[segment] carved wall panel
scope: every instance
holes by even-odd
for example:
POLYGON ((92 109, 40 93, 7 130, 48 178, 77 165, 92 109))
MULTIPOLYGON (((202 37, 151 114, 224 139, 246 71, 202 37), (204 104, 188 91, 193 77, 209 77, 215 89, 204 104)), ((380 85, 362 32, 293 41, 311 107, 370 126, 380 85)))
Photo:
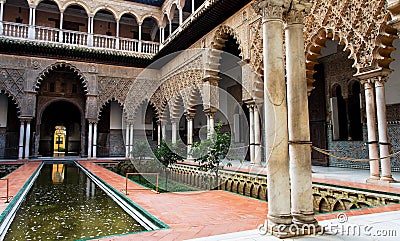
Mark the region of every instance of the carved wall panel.
POLYGON ((22 69, 14 69, 0 68, 0 91, 3 92, 11 97, 16 104, 19 110, 21 110, 21 104, 23 103, 24 89, 24 84, 25 80, 24 77, 25 71, 22 69))

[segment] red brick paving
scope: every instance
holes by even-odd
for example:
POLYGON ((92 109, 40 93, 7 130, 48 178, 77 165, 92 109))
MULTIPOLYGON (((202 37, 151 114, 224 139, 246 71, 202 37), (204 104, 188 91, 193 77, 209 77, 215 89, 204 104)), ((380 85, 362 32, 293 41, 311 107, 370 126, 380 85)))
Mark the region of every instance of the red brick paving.
MULTIPOLYGON (((180 240, 228 233, 256 229, 258 225, 263 223, 265 219, 267 211, 267 203, 262 201, 238 195, 223 191, 197 192, 179 193, 168 193, 156 194, 148 190, 137 190, 129 192, 129 198, 157 218, 170 226, 170 229, 153 232, 148 232, 132 235, 109 238, 105 240, 180 240)), ((125 178, 88 161, 79 161, 83 166, 118 190, 125 189, 125 178)), ((130 182, 128 189, 139 189, 142 187, 132 182, 130 182)))
MULTIPOLYGON (((15 196, 34 172, 39 166, 42 162, 31 161, 27 162, 12 162, 13 165, 14 164, 25 164, 7 176, 6 177, 9 181, 9 195, 11 196, 15 196)), ((0 197, 1 195, 0 204, 0 213, 4 211, 8 204, 9 203, 5 203, 6 199, 5 200, 6 192, 6 182, 1 180, 0 185, 0 197)), ((6 162, 10 163, 11 165, 11 162, 6 162)))
MULTIPOLYGON (((101 239, 103 240, 182 240, 194 238, 248 230, 257 228, 258 225, 264 222, 267 212, 267 203, 265 202, 223 191, 176 193, 170 193, 156 194, 143 188, 131 181, 128 188, 133 189, 143 189, 141 190, 130 191, 129 198, 154 216, 168 225, 170 229, 142 233, 101 239)), ((10 183, 10 195, 15 196, 29 178, 41 163, 39 162, 29 161, 8 176, 10 183)), ((80 161, 80 163, 92 172, 118 190, 125 189, 125 182, 124 177, 120 176, 89 161, 80 161)), ((396 188, 369 184, 356 183, 334 180, 318 179, 314 178, 313 181, 339 185, 387 192, 400 193, 400 189, 396 188)), ((400 210, 400 203, 399 205, 385 206, 381 207, 347 211, 347 216, 352 216, 400 210)), ((338 213, 332 213, 328 214, 321 214, 316 217, 319 220, 335 219, 338 213)), ((0 183, 0 194, 2 197, 5 192, 5 183, 0 183)), ((0 211, 3 211, 7 206, 1 198, 0 211)), ((247 169, 239 170, 243 172, 253 172, 247 169)))

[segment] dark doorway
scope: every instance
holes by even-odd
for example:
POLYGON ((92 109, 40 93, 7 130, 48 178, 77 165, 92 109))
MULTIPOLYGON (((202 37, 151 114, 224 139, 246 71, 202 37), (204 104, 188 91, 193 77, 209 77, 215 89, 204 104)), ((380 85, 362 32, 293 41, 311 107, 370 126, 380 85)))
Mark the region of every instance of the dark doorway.
POLYGON ((41 119, 40 132, 39 151, 39 155, 44 156, 54 156, 54 143, 58 140, 55 140, 55 135, 56 127, 62 126, 65 127, 65 147, 61 150, 58 151, 58 154, 62 154, 66 156, 78 156, 81 152, 81 111, 73 104, 69 102, 65 101, 58 101, 50 104, 44 111, 41 119))

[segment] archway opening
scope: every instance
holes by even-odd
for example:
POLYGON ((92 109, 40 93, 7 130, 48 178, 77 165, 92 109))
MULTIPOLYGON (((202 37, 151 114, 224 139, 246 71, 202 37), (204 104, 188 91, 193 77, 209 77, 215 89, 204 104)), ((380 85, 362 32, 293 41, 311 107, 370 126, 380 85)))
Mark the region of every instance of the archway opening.
POLYGON ((16 158, 18 157, 18 153, 19 129, 18 108, 14 101, 10 97, 0 92, 0 159, 16 158))
POLYGON ((44 110, 40 127, 39 155, 44 156, 78 156, 81 152, 81 131, 82 127, 81 112, 75 105, 67 101, 58 101, 52 103, 44 110))

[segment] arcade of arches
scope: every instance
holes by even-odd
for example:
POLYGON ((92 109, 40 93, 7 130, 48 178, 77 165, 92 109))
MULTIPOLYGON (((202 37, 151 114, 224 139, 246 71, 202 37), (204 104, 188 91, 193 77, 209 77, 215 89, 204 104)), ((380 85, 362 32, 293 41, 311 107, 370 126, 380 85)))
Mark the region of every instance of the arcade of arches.
POLYGON ((0 159, 32 159, 49 156, 112 157, 129 157, 135 141, 147 140, 154 149, 163 138, 173 142, 182 141, 190 148, 193 142, 207 137, 216 123, 222 122, 224 131, 232 132, 232 142, 245 160, 256 166, 266 166, 271 173, 279 173, 279 177, 270 174, 267 180, 283 184, 268 188, 268 196, 281 195, 279 205, 269 204, 269 219, 280 224, 289 224, 292 216, 300 223, 313 223, 312 203, 300 201, 311 195, 311 161, 316 165, 362 168, 370 169, 370 180, 394 181, 390 172, 400 170, 400 157, 386 157, 400 149, 400 55, 398 39, 400 0, 378 0, 344 1, 324 0, 313 1, 279 0, 229 1, 237 7, 234 12, 225 11, 218 22, 207 22, 213 14, 221 12, 227 1, 207 0, 156 1, 151 5, 143 3, 148 1, 125 1, 103 0, 90 2, 49 0, 37 1, 15 0, 1 0, 0 35, 1 44, 14 44, 15 48, 0 48, 0 159), (324 155, 310 149, 310 145, 329 150, 353 150, 351 156, 357 159, 380 159, 375 161, 355 163, 324 155), (303 210, 291 215, 290 205, 293 210, 303 210), (278 189, 288 191, 282 194, 278 189))

